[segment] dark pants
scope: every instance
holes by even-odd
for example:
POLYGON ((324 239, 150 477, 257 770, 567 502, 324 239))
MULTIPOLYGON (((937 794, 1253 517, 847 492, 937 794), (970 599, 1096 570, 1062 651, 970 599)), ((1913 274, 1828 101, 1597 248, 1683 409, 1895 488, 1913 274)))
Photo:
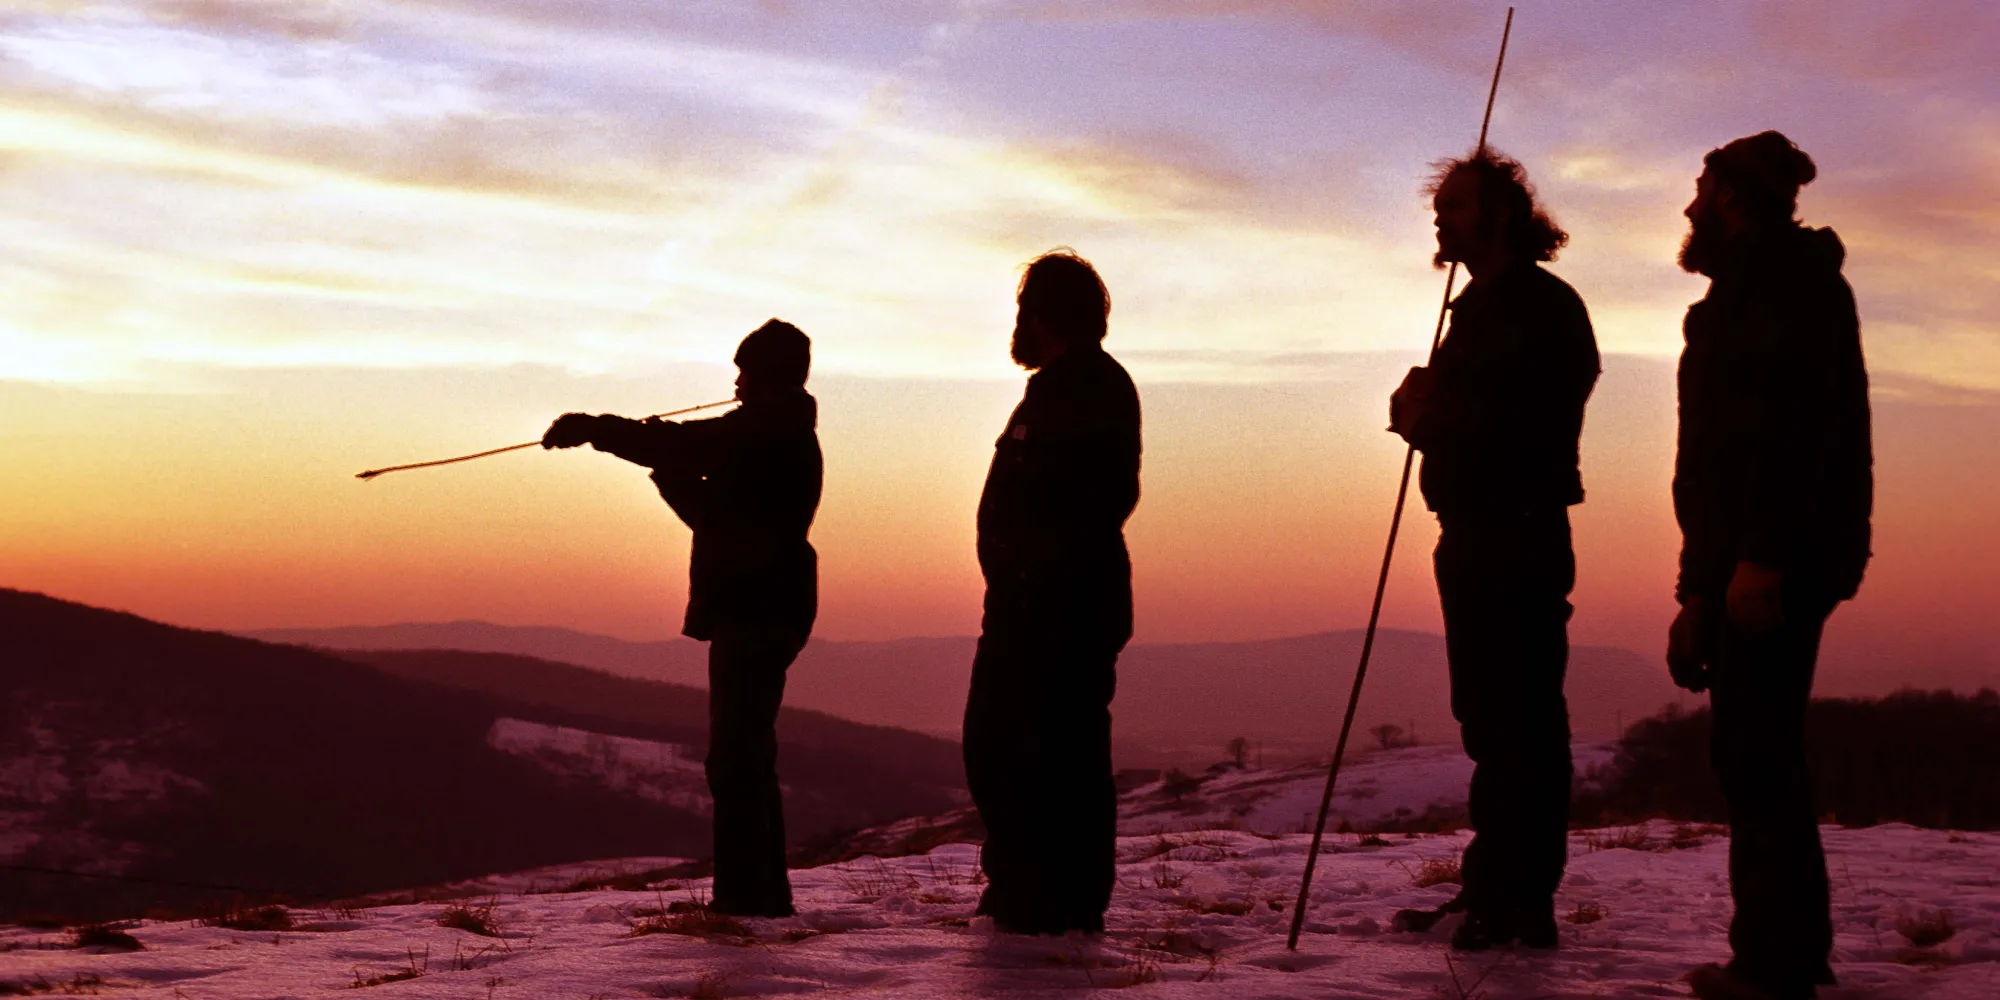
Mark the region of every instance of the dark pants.
POLYGON ((1475 916, 1504 919, 1514 914, 1548 916, 1565 866, 1572 767, 1564 683, 1568 651, 1567 626, 1575 571, 1567 509, 1555 508, 1524 513, 1458 512, 1440 515, 1441 532, 1434 559, 1446 633, 1453 714, 1460 724, 1464 750, 1475 763, 1468 812, 1475 835, 1462 860, 1463 902, 1475 916))
POLYGON ((1116 816, 1110 742, 1110 707, 1115 685, 1115 664, 1122 642, 1060 641, 1052 637, 1022 638, 1017 630, 989 630, 979 640, 964 723, 963 750, 969 788, 988 833, 980 858, 988 883, 978 910, 1011 932, 1056 934, 1070 930, 1101 931, 1114 880, 1116 816))
POLYGON ((1732 972, 1783 997, 1811 995, 1810 985, 1834 982, 1827 960, 1832 943, 1828 878, 1805 751, 1804 725, 1821 633, 1832 603, 1786 595, 1784 625, 1772 633, 1753 634, 1725 625, 1721 628, 1711 679, 1712 716, 1711 759, 1727 800, 1731 830, 1729 872, 1735 911, 1731 926, 1732 972))
POLYGON ((776 723, 788 669, 804 643, 771 635, 766 629, 718 627, 709 649, 709 748, 704 767, 714 804, 714 874, 712 907, 723 912, 741 915, 779 916, 793 913, 785 857, 786 846, 777 765, 776 723))

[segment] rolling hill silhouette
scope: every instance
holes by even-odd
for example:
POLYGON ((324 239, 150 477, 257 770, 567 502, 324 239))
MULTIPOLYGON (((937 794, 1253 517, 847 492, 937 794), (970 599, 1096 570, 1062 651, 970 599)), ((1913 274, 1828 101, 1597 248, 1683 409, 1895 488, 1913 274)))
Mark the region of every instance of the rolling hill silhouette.
MULTIPOLYGON (((1362 639, 1359 629, 1253 642, 1130 645, 1120 660, 1118 695, 1113 707, 1122 763, 1132 764, 1148 748, 1169 752, 1198 748, 1208 753, 1232 737, 1323 751, 1335 733, 1362 639)), ((786 703, 876 725, 955 735, 962 715, 975 639, 962 637, 863 642, 812 641, 791 669, 786 703)), ((635 642, 567 630, 457 622, 326 629, 263 630, 251 633, 259 638, 349 650, 425 648, 509 652, 598 668, 625 676, 704 685, 705 647, 687 639, 635 642)), ((1382 630, 1356 723, 1364 729, 1383 723, 1415 728, 1426 741, 1456 740, 1456 725, 1450 715, 1442 636, 1422 632, 1382 630)), ((1580 645, 1573 649, 1567 686, 1578 738, 1609 738, 1622 720, 1632 722, 1682 697, 1658 665, 1622 647, 1580 645)))
MULTIPOLYGON (((706 855, 709 824, 702 813, 559 764, 562 738, 691 751, 676 780, 697 782, 705 722, 704 692, 510 656, 416 653, 354 659, 218 633, 183 629, 27 592, 0 591, 0 865, 122 875, 151 882, 104 881, 0 870, 0 920, 42 910, 78 914, 212 903, 217 894, 160 883, 186 882, 283 889, 300 898, 341 896, 596 857, 706 855), (517 745, 525 732, 531 745, 502 747, 503 720, 517 745)), ((778 723, 788 808, 795 837, 947 808, 957 801, 958 753, 950 742, 789 710, 778 723)))

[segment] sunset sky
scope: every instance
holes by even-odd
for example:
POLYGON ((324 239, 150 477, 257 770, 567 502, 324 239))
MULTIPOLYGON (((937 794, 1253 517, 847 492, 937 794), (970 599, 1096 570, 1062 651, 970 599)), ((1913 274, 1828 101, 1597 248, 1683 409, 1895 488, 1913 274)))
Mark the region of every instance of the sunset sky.
MULTIPOLYGON (((524 453, 360 484, 354 471, 530 439, 565 409, 642 414, 729 396, 728 355, 741 334, 778 315, 813 335, 829 484, 814 538, 823 556, 821 636, 858 639, 976 632, 979 590, 971 516, 992 443, 1023 381, 1005 352, 1020 265, 1062 244, 1096 261, 1115 300, 1108 348, 1134 372, 1147 408, 1145 497, 1132 525, 1141 640, 1248 639, 1361 624, 1402 452, 1382 428, 1386 392, 1426 344, 1441 288, 1422 189, 1430 162, 1473 142, 1505 3, 1049 2, 638 3, 607 0, 9 1, 0 20, 0 582, 197 626, 237 628, 473 618, 657 638, 677 631, 688 540, 641 474, 605 455, 524 453)), ((1819 161, 1801 213, 1845 239, 1877 391, 1878 558, 1862 598, 1836 621, 1835 637, 1899 658, 1957 658, 2000 679, 2000 522, 1991 504, 2000 476, 2000 88, 2000 11, 1988 3, 1521 4, 1493 126, 1494 144, 1521 159, 1573 243, 1554 266, 1589 302, 1607 368, 1587 424, 1576 637, 1654 651, 1672 607, 1672 370, 1682 312, 1704 285, 1672 264, 1701 154, 1731 137, 1778 127, 1819 161)), ((1390 599, 1391 623, 1436 629, 1428 515, 1413 510, 1390 599)))

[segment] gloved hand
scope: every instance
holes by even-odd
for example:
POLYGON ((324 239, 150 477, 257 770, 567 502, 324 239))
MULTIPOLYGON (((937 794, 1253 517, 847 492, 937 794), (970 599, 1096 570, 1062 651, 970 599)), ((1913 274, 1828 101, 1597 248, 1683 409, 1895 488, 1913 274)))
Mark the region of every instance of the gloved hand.
POLYGON ((1391 397, 1389 430, 1406 438, 1421 418, 1427 406, 1428 399, 1436 383, 1435 373, 1427 367, 1412 367, 1401 384, 1391 397))
POLYGON ((544 434, 541 443, 545 449, 570 448, 592 443, 598 421, 597 416, 581 413, 566 413, 555 420, 544 434))
POLYGON ((1749 632, 1766 633, 1780 628, 1783 623, 1781 596, 1782 573, 1778 570, 1746 560, 1738 563, 1729 585, 1726 598, 1728 618, 1732 624, 1749 632))
POLYGON ((1701 693, 1709 687, 1713 649, 1711 613, 1704 598, 1692 597, 1684 604, 1670 628, 1667 661, 1671 677, 1677 686, 1693 693, 1701 693))

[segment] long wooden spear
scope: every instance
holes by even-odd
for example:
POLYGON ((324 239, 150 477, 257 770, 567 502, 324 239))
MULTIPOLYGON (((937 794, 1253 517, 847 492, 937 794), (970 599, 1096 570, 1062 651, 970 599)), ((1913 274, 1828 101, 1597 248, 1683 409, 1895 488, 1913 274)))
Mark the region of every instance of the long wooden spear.
MULTIPOLYGON (((1311 885, 1337 779, 1344 756, 1369 663, 1408 490, 1415 450, 1413 445, 1406 449, 1393 513, 1359 661, 1325 784, 1288 936, 1288 949, 1296 950, 1305 919, 1311 885)), ((1508 9, 1498 56, 1496 60, 1477 145, 1479 153, 1485 152, 1492 112, 1510 35, 1514 8, 1508 9)), ((1442 335, 1456 278, 1457 262, 1451 263, 1427 361, 1434 360, 1442 335)))
MULTIPOLYGON (((356 474, 356 478, 367 481, 388 473, 457 463, 532 447, 541 444, 540 439, 532 441, 450 458, 388 467, 364 471, 356 474)), ((647 419, 677 416, 730 404, 738 401, 731 399, 702 404, 695 406, 653 415, 647 419)))

